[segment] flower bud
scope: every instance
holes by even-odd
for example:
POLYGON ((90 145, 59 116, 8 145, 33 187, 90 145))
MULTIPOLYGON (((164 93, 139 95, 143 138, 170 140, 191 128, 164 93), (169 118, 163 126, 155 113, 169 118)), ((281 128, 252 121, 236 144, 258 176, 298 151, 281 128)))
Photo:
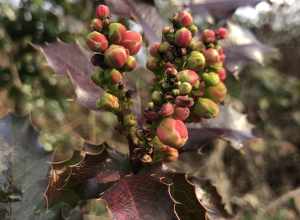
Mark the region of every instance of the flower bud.
POLYGON ((105 52, 104 57, 105 55, 105 61, 107 65, 111 67, 118 68, 118 69, 124 66, 128 58, 128 54, 127 50, 123 47, 118 45, 111 45, 105 52))
POLYGON ((214 118, 218 116, 219 112, 219 106, 213 101, 209 99, 205 98, 199 98, 196 102, 193 108, 193 114, 198 117, 209 118, 214 118))
POLYGON ((182 121, 171 118, 166 118, 161 121, 161 122, 156 131, 156 133, 160 141, 164 144, 174 147, 179 148, 183 146, 186 142, 188 138, 188 131, 185 125, 182 121))
POLYGON ((155 57, 159 56, 159 53, 160 43, 155 43, 151 45, 149 49, 149 52, 151 56, 155 57))
POLYGON ((187 82, 191 84, 193 87, 196 84, 199 79, 199 77, 197 73, 192 70, 182 70, 184 71, 180 71, 177 76, 178 81, 183 82, 187 82))
POLYGON ((135 116, 133 114, 129 114, 125 116, 124 119, 124 125, 130 127, 132 127, 138 124, 137 123, 135 116))
POLYGON ((184 121, 189 117, 190 113, 190 109, 186 107, 176 107, 174 111, 174 113, 173 118, 179 120, 184 121))
POLYGON ((196 51, 203 52, 205 48, 205 44, 204 46, 203 42, 196 38, 193 38, 190 45, 189 44, 189 48, 193 51, 196 51))
POLYGON ((103 23, 101 19, 96 18, 94 19, 93 19, 90 25, 91 30, 100 32, 101 31, 103 27, 103 23))
POLYGON ((115 44, 119 44, 123 41, 122 40, 124 34, 127 30, 125 26, 123 24, 119 23, 115 22, 117 23, 110 23, 108 27, 108 35, 110 42, 114 43, 115 44))
POLYGON ((163 153, 163 160, 167 162, 171 162, 176 161, 178 160, 179 154, 177 149, 166 145, 164 145, 160 148, 160 152, 163 153))
POLYGON ((146 66, 148 70, 153 71, 157 70, 159 67, 159 58, 150 56, 147 61, 146 66))
POLYGON ((220 81, 225 81, 227 77, 227 73, 225 69, 223 68, 219 70, 218 72, 219 78, 222 80, 220 81))
POLYGON ((165 71, 165 74, 169 76, 174 77, 176 76, 178 72, 177 72, 176 68, 172 67, 168 67, 165 71))
POLYGON ((129 50, 129 54, 132 55, 134 55, 138 53, 142 45, 142 35, 141 37, 140 33, 132 31, 127 31, 123 34, 123 38, 121 44, 123 46, 129 50))
POLYGON ((210 29, 207 29, 203 31, 202 36, 202 40, 206 43, 214 43, 216 39, 215 33, 214 31, 210 29))
POLYGON ((104 5, 99 5, 96 9, 96 17, 101 18, 105 18, 110 16, 110 10, 108 6, 104 5))
POLYGON ((219 75, 213 72, 209 72, 211 73, 204 73, 202 76, 202 77, 204 81, 206 86, 213 86, 217 85, 220 81, 219 75))
POLYGON ((194 102, 192 98, 191 98, 186 95, 187 96, 177 96, 175 100, 175 102, 176 106, 185 107, 189 107, 189 108, 193 106, 194 104, 194 102))
POLYGON ((204 54, 206 59, 207 64, 212 65, 216 64, 216 63, 220 62, 220 58, 219 54, 217 50, 212 48, 210 48, 206 50, 204 54))
POLYGON ((115 110, 119 109, 119 101, 117 97, 111 94, 106 92, 100 97, 96 104, 98 108, 106 110, 115 110))
POLYGON ((112 69, 110 72, 110 74, 111 80, 113 84, 117 84, 121 82, 122 82, 123 76, 117 69, 112 69))
POLYGON ((149 109, 153 109, 154 107, 154 102, 148 102, 147 106, 149 109))
POLYGON ((137 64, 137 62, 135 58, 136 57, 130 56, 129 56, 125 64, 124 70, 125 69, 127 71, 132 71, 136 68, 137 64))
POLYGON ((169 103, 164 103, 166 104, 163 104, 159 112, 159 114, 163 116, 164 117, 170 116, 174 113, 174 109, 173 104, 169 103))
POLYGON ((221 38, 219 39, 224 39, 228 37, 228 30, 226 28, 222 27, 220 28, 216 31, 217 37, 221 38))
POLYGON ((96 52, 104 52, 108 47, 108 42, 106 38, 103 34, 102 34, 98 32, 94 31, 90 33, 87 38, 87 44, 90 49, 96 52))
POLYGON ((217 103, 223 102, 225 98, 227 93, 227 89, 223 82, 219 82, 217 85, 206 88, 205 92, 205 96, 211 99, 217 103))
POLYGON ((200 52, 196 51, 192 51, 188 58, 187 63, 187 68, 191 69, 195 71, 199 71, 203 69, 205 65, 205 59, 204 55, 200 52))
POLYGON ((179 89, 181 95, 185 95, 190 93, 192 90, 192 86, 191 84, 187 82, 184 82, 180 84, 179 89))
POLYGON ((193 23, 193 18, 191 14, 189 12, 185 11, 182 11, 178 13, 174 18, 174 19, 178 24, 182 26, 187 27, 191 26, 193 23))
POLYGON ((154 102, 159 103, 162 99, 162 95, 160 91, 153 91, 151 97, 154 102))
POLYGON ((175 34, 175 44, 179 47, 185 48, 189 46, 191 42, 192 38, 192 33, 186 28, 182 28, 178 30, 177 30, 175 34))

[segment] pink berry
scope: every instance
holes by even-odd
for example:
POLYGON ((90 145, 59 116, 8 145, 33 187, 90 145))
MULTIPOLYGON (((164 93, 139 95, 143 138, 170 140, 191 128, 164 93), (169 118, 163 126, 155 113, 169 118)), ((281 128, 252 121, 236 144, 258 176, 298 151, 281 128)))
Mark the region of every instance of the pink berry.
POLYGON ((96 17, 101 18, 105 18, 110 16, 110 10, 108 6, 104 5, 100 4, 102 5, 99 5, 96 9, 96 17))
POLYGON ((87 38, 87 44, 90 49, 96 52, 100 52, 103 53, 108 47, 108 42, 106 38, 103 34, 102 34, 98 32, 94 31, 90 33, 87 38))
POLYGON ((142 37, 140 33, 132 31, 127 31, 123 34, 123 38, 121 44, 123 46, 129 50, 130 55, 134 55, 138 53, 141 48, 142 44, 142 37))
POLYGON ((214 31, 210 29, 207 29, 203 31, 202 36, 202 40, 206 43, 211 43, 215 42, 216 38, 215 33, 214 31))
POLYGON ((128 58, 128 54, 127 50, 123 47, 118 45, 111 45, 105 52, 104 56, 105 58, 105 62, 108 66, 119 69, 120 68, 124 66, 128 58))
POLYGON ((223 27, 219 28, 216 32, 217 36, 221 39, 224 39, 228 37, 228 30, 226 28, 223 27))
POLYGON ((180 12, 176 15, 175 20, 181 25, 185 27, 188 27, 193 24, 193 18, 191 14, 189 12, 185 11, 182 11, 180 12))
POLYGON ((225 81, 227 77, 227 73, 225 69, 223 68, 219 70, 218 73, 219 77, 221 81, 225 81))
POLYGON ((175 37, 175 44, 179 47, 185 48, 189 46, 191 42, 192 38, 192 33, 186 28, 184 27, 182 28, 177 31, 176 30, 175 37))
POLYGON ((159 112, 159 114, 163 116, 164 117, 170 116, 174 113, 174 109, 173 104, 169 103, 164 103, 166 104, 163 104, 159 112))
POLYGON ((174 116, 173 117, 178 120, 184 121, 189 117, 190 113, 190 109, 186 107, 176 107, 174 112, 174 116))

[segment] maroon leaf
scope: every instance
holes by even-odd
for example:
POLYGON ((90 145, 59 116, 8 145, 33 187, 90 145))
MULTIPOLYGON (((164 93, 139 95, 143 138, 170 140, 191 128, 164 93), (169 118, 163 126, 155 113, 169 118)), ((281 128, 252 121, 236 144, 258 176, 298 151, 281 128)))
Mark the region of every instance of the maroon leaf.
POLYGON ((46 58, 50 67, 58 74, 61 75, 67 74, 72 81, 75 91, 77 97, 77 101, 82 105, 90 109, 96 109, 96 101, 100 96, 103 90, 94 84, 90 78, 91 75, 95 69, 91 63, 89 57, 88 53, 85 51, 77 44, 72 43, 70 44, 59 41, 41 46, 34 45, 35 48, 40 49, 46 58))
POLYGON ((253 126, 248 121, 246 115, 242 114, 238 112, 230 106, 222 106, 221 108, 220 115, 215 119, 206 120, 201 123, 197 123, 189 124, 189 139, 187 143, 184 147, 184 150, 191 150, 199 148, 202 145, 216 138, 223 138, 231 142, 232 146, 238 149, 242 148, 246 142, 253 140, 255 137, 252 133, 253 126))
POLYGON ((122 17, 132 18, 143 27, 144 34, 149 44, 159 41, 159 36, 160 38, 159 32, 163 27, 165 23, 161 16, 159 14, 157 10, 154 5, 146 1, 134 0, 106 0, 107 4, 111 5, 114 13, 122 17))
POLYGON ((153 177, 149 175, 135 175, 133 176, 128 176, 122 179, 110 189, 106 191, 102 197, 107 202, 108 206, 112 213, 114 220, 171 220, 176 219, 174 214, 173 207, 173 202, 168 192, 168 186, 160 181, 158 178, 153 177))
POLYGON ((232 15, 237 8, 245 6, 254 6, 263 0, 204 0, 206 1, 202 1, 199 3, 191 3, 186 5, 186 7, 190 8, 193 14, 204 14, 208 12, 209 13, 214 17, 219 19, 223 19, 227 18, 232 15))

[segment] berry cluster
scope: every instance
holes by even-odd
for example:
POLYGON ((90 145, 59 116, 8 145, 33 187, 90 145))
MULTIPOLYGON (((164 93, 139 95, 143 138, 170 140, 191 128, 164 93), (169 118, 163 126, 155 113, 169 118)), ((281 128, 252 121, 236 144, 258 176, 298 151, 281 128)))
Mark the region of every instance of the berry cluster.
POLYGON ((127 30, 127 27, 121 23, 110 20, 110 9, 105 5, 99 5, 96 10, 96 18, 93 19, 90 26, 92 31, 87 38, 87 45, 95 53, 90 61, 95 65, 100 67, 100 71, 98 71, 92 75, 92 79, 95 83, 103 88, 107 92, 97 101, 97 107, 99 108, 117 112, 121 110, 120 98, 121 99, 125 100, 123 78, 124 72, 135 70, 137 63, 135 58, 133 55, 137 54, 142 45, 142 36, 137 32, 127 30))
POLYGON ((162 32, 162 42, 151 45, 149 49, 150 56, 147 62, 147 68, 155 74, 154 84, 151 99, 144 113, 147 121, 146 128, 151 131, 150 145, 154 150, 154 155, 163 155, 163 159, 168 160, 176 160, 178 156, 178 151, 186 142, 188 138, 188 131, 185 122, 194 122, 199 121, 204 118, 208 119, 216 117, 219 113, 219 104, 223 102, 227 92, 226 87, 223 82, 226 78, 226 72, 223 66, 225 57, 224 52, 218 41, 227 37, 227 29, 221 28, 214 30, 207 29, 203 31, 200 38, 196 36, 198 30, 197 26, 193 23, 193 19, 190 13, 185 10, 176 14, 172 19, 173 27, 166 26, 162 32))

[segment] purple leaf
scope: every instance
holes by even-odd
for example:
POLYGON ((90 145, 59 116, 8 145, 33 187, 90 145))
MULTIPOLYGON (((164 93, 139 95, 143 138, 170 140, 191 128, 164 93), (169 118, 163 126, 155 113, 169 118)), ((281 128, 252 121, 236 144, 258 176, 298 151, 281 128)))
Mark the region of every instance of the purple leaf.
POLYGON ((107 4, 111 5, 113 13, 122 17, 125 17, 133 19, 142 26, 146 38, 149 44, 159 41, 160 37, 159 33, 165 24, 164 20, 162 18, 154 5, 150 3, 145 1, 135 0, 106 0, 107 4))
POLYGON ((256 138, 252 133, 253 124, 248 123, 247 116, 238 112, 230 106, 221 106, 220 115, 215 119, 206 120, 201 123, 193 123, 188 125, 189 131, 189 139, 187 143, 184 147, 184 150, 191 150, 199 148, 202 145, 216 138, 222 138, 229 141, 234 148, 239 149, 243 147, 245 143, 256 138))
POLYGON ((122 179, 116 184, 111 188, 105 192, 101 198, 106 200, 109 209, 111 210, 114 220, 171 220, 176 219, 174 214, 173 207, 173 201, 172 201, 168 191, 168 186, 160 181, 158 178, 153 177, 149 175, 135 175, 133 176, 128 176, 122 179))
POLYGON ((220 19, 225 19, 231 16, 237 8, 245 6, 254 6, 263 0, 204 0, 200 2, 202 3, 190 3, 185 6, 191 10, 193 14, 206 14, 207 12, 213 16, 214 17, 220 19))
POLYGON ((67 74, 70 78, 73 84, 77 98, 78 102, 85 107, 95 110, 96 108, 96 101, 101 95, 102 89, 96 86, 90 78, 91 75, 95 70, 94 66, 91 64, 89 56, 87 52, 85 51, 77 44, 72 43, 70 44, 59 41, 57 42, 51 43, 41 46, 34 45, 35 48, 40 49, 46 58, 50 67, 58 74, 61 75, 67 74))

